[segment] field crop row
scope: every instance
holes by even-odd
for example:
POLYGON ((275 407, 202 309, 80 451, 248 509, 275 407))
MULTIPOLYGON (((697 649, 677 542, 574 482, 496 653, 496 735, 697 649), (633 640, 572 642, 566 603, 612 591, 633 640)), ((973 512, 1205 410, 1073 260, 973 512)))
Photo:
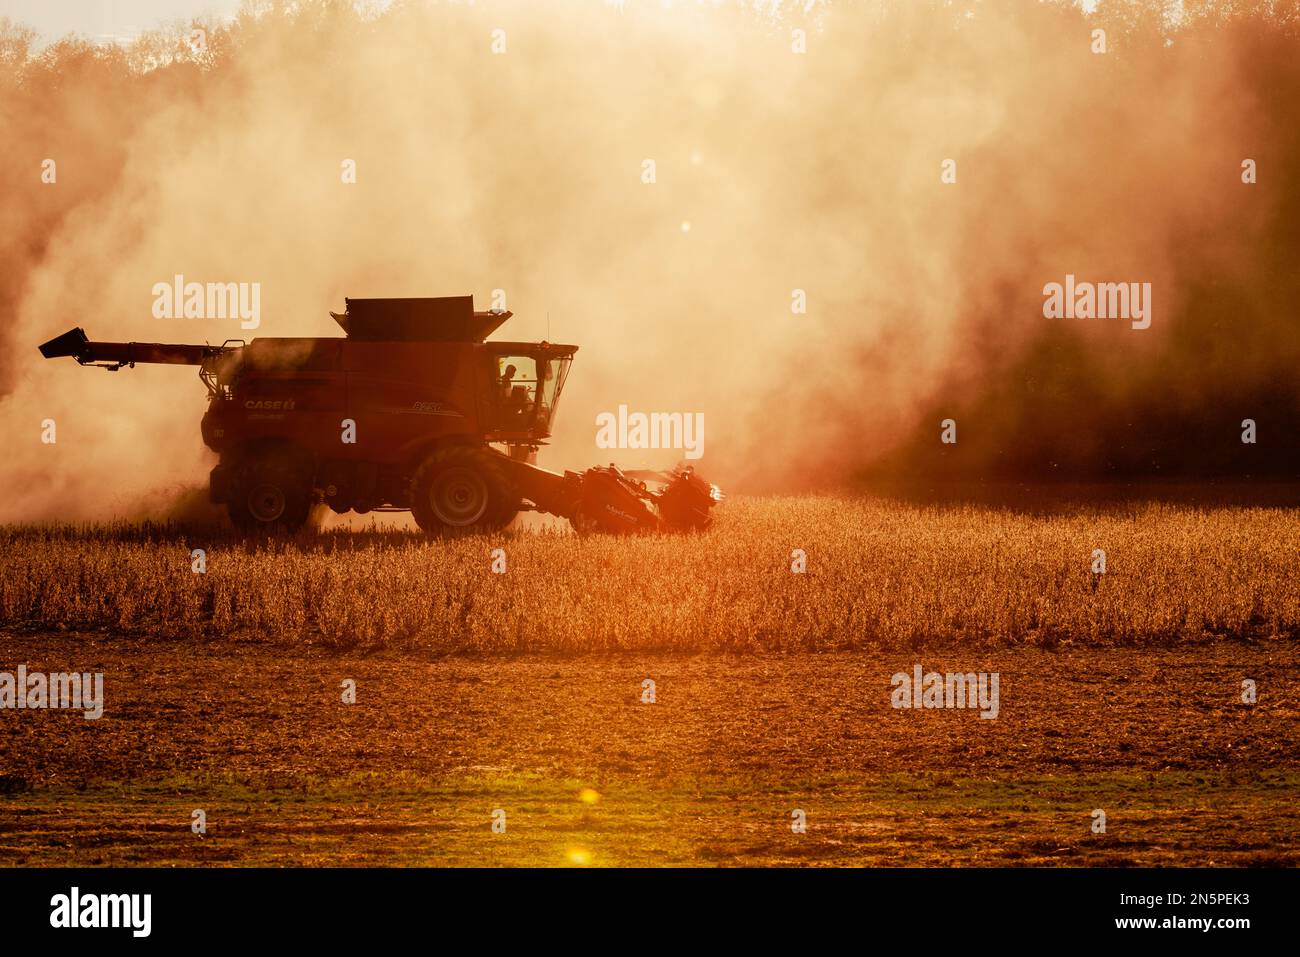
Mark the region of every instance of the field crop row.
POLYGON ((320 642, 341 647, 404 647, 440 653, 637 650, 722 651, 932 647, 946 645, 1160 644, 1223 638, 1280 639, 1300 636, 1300 513, 1283 509, 1146 506, 1039 516, 991 507, 919 507, 866 498, 822 497, 729 500, 707 534, 626 539, 528 530, 440 541, 402 532, 309 532, 285 541, 241 542, 228 533, 160 526, 18 527, 0 528, 0 626, 14 629, 110 630, 172 639, 217 637, 320 642), (1093 573, 1094 548, 1106 551, 1106 573, 1093 573), (193 572, 191 550, 206 552, 206 572, 193 572), (493 572, 493 549, 504 549, 505 573, 493 572), (806 572, 792 572, 796 548, 806 554, 806 572))

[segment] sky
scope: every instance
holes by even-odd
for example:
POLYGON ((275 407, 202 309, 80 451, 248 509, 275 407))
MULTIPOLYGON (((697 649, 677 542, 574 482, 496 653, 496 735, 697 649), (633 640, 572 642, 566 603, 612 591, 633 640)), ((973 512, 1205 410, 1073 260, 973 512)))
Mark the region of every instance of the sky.
MULTIPOLYGON (((207 397, 192 370, 142 369, 110 375, 40 358, 35 346, 79 323, 96 339, 219 343, 234 336, 337 336, 330 316, 350 296, 508 295, 509 338, 581 345, 543 466, 578 469, 614 458, 597 443, 597 415, 629 411, 705 414, 703 474, 728 491, 798 491, 850 482, 867 466, 892 475, 1109 476, 1175 469, 1292 468, 1300 419, 1292 372, 1300 363, 1294 318, 1300 283, 1294 268, 1300 84, 1294 28, 1256 18, 1193 21, 1170 46, 1152 17, 1131 28, 1106 18, 1113 52, 1093 53, 1094 19, 1025 0, 979 0, 980 16, 913 0, 832 4, 800 42, 744 5, 630 3, 622 11, 599 0, 481 0, 477 3, 396 3, 381 17, 355 18, 308 3, 298 17, 263 17, 213 46, 213 64, 130 74, 128 60, 63 49, 29 72, 0 57, 0 183, 0 435, 28 437, 5 447, 0 522, 135 515, 134 500, 204 484, 213 460, 196 435, 207 397), (1157 306, 1150 329, 1047 317, 1042 290, 1067 278, 1150 283, 1157 306), (181 273, 189 281, 259 283, 264 322, 251 335, 218 317, 175 323, 152 315, 153 288, 181 273), (960 420, 960 459, 940 440, 942 421, 960 420), (1259 419, 1262 441, 1243 454, 1244 419, 1259 419), (33 425, 57 420, 59 460, 33 425), (1258 160, 1259 180, 1243 180, 1242 159, 1258 160)), ((146 6, 165 22, 184 22, 181 3, 21 4, 57 37, 46 14, 115 15, 147 30, 146 6)), ((631 450, 615 459, 631 469, 674 464, 677 449, 631 450)))
POLYGON ((0 0, 0 17, 5 17, 35 29, 43 42, 51 42, 71 33, 102 40, 134 38, 140 31, 152 29, 166 22, 203 16, 232 17, 238 12, 241 0, 0 0))
MULTIPOLYGON (((170 21, 207 17, 231 18, 238 12, 242 0, 0 0, 0 15, 35 29, 44 44, 72 33, 103 41, 123 41, 133 39, 142 31, 152 29, 170 21)), ((1087 14, 1098 8, 1100 0, 1074 0, 1087 14)))

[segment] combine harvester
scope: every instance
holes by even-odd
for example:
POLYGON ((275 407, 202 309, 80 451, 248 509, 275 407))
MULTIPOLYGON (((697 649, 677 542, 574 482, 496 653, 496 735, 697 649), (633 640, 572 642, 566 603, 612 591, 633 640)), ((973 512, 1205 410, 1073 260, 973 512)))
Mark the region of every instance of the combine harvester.
POLYGON ((38 347, 45 358, 71 356, 79 363, 114 370, 140 363, 196 365, 210 398, 201 426, 204 443, 221 457, 210 475, 210 500, 225 506, 239 529, 294 531, 305 523, 313 505, 323 503, 337 513, 410 510, 420 527, 428 533, 500 529, 524 509, 566 517, 579 532, 631 533, 704 528, 721 493, 686 466, 667 473, 623 472, 613 465, 560 474, 535 466, 536 452, 551 434, 557 404, 577 345, 484 341, 513 314, 474 311, 472 297, 402 299, 349 299, 345 315, 331 314, 345 331, 346 338, 268 338, 211 345, 94 342, 78 327, 38 347))

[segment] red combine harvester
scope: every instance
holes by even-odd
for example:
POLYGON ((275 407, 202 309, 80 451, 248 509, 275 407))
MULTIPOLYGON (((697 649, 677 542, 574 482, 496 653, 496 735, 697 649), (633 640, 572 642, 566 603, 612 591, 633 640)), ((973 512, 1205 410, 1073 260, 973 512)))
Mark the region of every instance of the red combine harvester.
POLYGON ((94 342, 78 327, 38 347, 45 358, 71 356, 79 363, 114 370, 140 363, 197 365, 210 400, 201 425, 204 443, 221 457, 210 475, 210 495, 242 530, 295 530, 306 521, 313 504, 324 503, 337 513, 410 510, 425 532, 499 529, 529 508, 568 518, 578 531, 634 532, 704 528, 721 493, 686 466, 667 473, 624 472, 612 465, 559 474, 535 466, 536 451, 551 434, 556 408, 577 345, 485 341, 512 313, 474 311, 472 297, 348 300, 345 315, 331 314, 347 333, 345 338, 265 338, 211 345, 94 342))

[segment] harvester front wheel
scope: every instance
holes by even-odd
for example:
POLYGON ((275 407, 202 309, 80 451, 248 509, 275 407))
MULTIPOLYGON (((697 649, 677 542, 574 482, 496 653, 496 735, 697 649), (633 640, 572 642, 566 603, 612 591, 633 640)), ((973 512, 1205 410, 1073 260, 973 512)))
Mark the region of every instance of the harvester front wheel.
POLYGON ((448 533, 497 530, 508 523, 518 511, 519 500, 502 469, 483 450, 467 447, 451 447, 432 452, 417 469, 412 478, 411 489, 412 514, 420 528, 428 533, 448 533))
POLYGON ((311 511, 311 490, 300 469, 286 456, 271 453, 253 458, 241 464, 236 470, 230 492, 228 511, 233 524, 242 531, 295 532, 305 524, 311 511))

